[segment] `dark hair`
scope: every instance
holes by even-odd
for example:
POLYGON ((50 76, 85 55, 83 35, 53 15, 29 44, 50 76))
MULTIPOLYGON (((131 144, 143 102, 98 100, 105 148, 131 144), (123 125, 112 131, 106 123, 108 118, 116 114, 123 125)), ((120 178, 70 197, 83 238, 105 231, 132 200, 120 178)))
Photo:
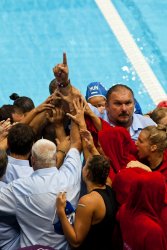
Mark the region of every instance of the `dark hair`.
POLYGON ((22 110, 23 114, 24 113, 28 112, 35 108, 35 106, 31 98, 25 96, 21 96, 21 98, 18 94, 14 93, 10 95, 10 99, 15 101, 14 102, 13 104, 22 110))
POLYGON ((1 179, 4 175, 6 171, 8 160, 8 158, 5 150, 1 150, 0 148, 0 177, 1 179))
POLYGON ((35 138, 33 130, 29 125, 19 123, 15 125, 9 130, 9 133, 7 139, 8 144, 10 152, 13 153, 20 155, 25 155, 29 153, 30 152, 35 138))
POLYGON ((9 97, 10 99, 15 101, 17 99, 21 97, 16 93, 12 93, 9 97))
POLYGON ((13 117, 14 114, 17 114, 22 115, 23 114, 22 110, 18 107, 14 105, 3 105, 0 109, 0 121, 4 120, 8 120, 6 119, 10 118, 10 122, 13 123, 15 121, 13 117))
POLYGON ((12 105, 3 105, 0 109, 0 121, 5 120, 9 118, 10 118, 11 123, 13 123, 13 119, 12 114, 15 113, 14 106, 12 105))
POLYGON ((57 83, 56 79, 54 79, 50 82, 49 87, 49 93, 52 94, 53 94, 55 90, 57 87, 57 83))
POLYGON ((108 102, 110 95, 114 92, 119 91, 119 89, 124 89, 122 88, 129 90, 131 93, 133 97, 134 100, 134 94, 131 88, 130 89, 127 85, 121 84, 118 84, 114 85, 107 91, 106 98, 108 102))
POLYGON ((108 176, 110 168, 110 163, 108 159, 104 156, 100 155, 95 155, 88 161, 88 165, 87 165, 89 172, 90 170, 90 175, 91 181, 97 184, 101 184, 104 185, 108 176))

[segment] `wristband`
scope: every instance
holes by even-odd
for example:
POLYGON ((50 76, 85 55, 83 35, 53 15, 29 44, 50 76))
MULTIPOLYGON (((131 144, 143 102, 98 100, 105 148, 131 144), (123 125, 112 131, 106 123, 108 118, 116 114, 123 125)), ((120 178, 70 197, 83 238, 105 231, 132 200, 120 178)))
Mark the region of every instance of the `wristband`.
POLYGON ((60 152, 64 154, 64 156, 66 156, 66 152, 60 149, 58 149, 57 152, 60 152))
POLYGON ((65 82, 61 83, 57 82, 58 86, 61 88, 65 88, 70 84, 70 80, 66 80, 68 81, 64 83, 65 82))

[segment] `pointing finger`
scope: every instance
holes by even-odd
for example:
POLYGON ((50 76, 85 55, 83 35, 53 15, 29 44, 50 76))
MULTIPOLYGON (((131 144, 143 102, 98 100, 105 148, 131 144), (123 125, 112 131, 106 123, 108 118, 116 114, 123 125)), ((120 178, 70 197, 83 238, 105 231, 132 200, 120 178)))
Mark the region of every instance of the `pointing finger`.
POLYGON ((67 65, 67 60, 66 53, 63 53, 63 64, 66 65, 67 65))

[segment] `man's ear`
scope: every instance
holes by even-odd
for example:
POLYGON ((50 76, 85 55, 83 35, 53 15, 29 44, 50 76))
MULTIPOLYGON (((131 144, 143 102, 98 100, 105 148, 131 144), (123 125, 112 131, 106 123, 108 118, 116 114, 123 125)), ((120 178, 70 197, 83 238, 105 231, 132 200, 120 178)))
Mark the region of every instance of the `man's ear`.
POLYGON ((151 152, 153 152, 157 150, 157 145, 153 144, 155 145, 151 145, 151 152))

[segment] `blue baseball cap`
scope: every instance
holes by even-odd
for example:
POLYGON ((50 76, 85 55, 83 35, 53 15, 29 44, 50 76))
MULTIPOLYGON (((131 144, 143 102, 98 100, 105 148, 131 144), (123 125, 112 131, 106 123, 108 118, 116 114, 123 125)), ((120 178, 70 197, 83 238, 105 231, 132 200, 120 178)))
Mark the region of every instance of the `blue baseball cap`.
POLYGON ((104 87, 102 83, 98 82, 93 82, 89 84, 88 84, 86 92, 86 97, 85 95, 86 100, 88 100, 92 97, 97 96, 101 96, 105 98, 106 98, 107 91, 105 87, 104 87))

